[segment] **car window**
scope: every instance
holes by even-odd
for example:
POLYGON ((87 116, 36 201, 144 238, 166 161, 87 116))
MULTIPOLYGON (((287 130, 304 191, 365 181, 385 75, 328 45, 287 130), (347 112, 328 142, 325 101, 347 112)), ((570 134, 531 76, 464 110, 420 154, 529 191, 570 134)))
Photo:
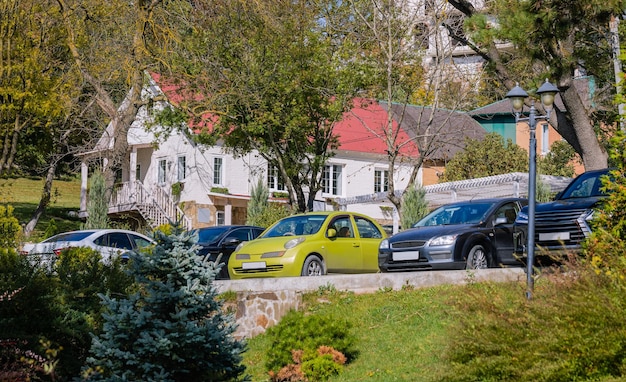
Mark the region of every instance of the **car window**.
POLYGON ((77 232, 70 232, 57 235, 47 239, 42 242, 45 243, 49 243, 61 241, 66 241, 70 242, 82 240, 87 237, 94 233, 96 231, 81 231, 77 232))
POLYGON ((438 208, 416 223, 413 227, 443 225, 468 224, 476 224, 483 220, 487 211, 489 210, 493 203, 467 203, 465 204, 458 204, 446 205, 438 208))
POLYGON ((326 219, 327 215, 298 215, 290 217, 284 218, 279 221, 273 226, 266 231, 263 237, 273 237, 295 235, 309 235, 317 233, 326 219))
POLYGON ((349 216, 343 216, 341 217, 335 218, 332 222, 329 227, 333 228, 337 231, 336 238, 351 238, 355 237, 353 228, 349 216))
POLYGON ((516 218, 519 211, 519 206, 515 203, 507 203, 498 209, 495 214, 495 218, 507 218, 507 224, 513 224, 516 218))
POLYGON ((229 229, 228 227, 224 226, 217 227, 211 227, 198 229, 198 243, 210 243, 214 241, 221 235, 229 229))
POLYGON ((250 240, 250 230, 248 229, 237 229, 232 232, 228 234, 224 241, 225 242, 227 242, 233 239, 236 239, 240 241, 246 241, 250 240))
POLYGON ((571 183, 562 194, 561 199, 574 198, 581 198, 599 196, 606 196, 606 193, 602 189, 603 186, 602 181, 602 177, 608 174, 600 171, 599 173, 582 174, 571 183))
POLYGON ((361 238, 374 238, 378 239, 383 237, 382 233, 374 223, 367 219, 359 216, 355 216, 356 225, 361 238))
POLYGON ((102 236, 108 236, 108 246, 120 249, 125 249, 130 250, 134 249, 127 234, 122 232, 113 232, 115 233, 110 233, 102 236))
POLYGON ((139 249, 139 248, 143 248, 147 246, 152 244, 150 241, 140 236, 132 234, 130 234, 131 239, 134 243, 134 248, 139 249))

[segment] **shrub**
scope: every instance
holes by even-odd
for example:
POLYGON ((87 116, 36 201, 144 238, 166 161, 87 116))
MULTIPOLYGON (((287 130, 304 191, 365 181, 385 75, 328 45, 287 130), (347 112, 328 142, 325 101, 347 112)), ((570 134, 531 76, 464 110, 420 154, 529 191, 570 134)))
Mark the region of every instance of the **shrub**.
POLYGON ((14 208, 10 205, 6 206, 0 206, 0 248, 10 249, 11 248, 16 248, 20 240, 22 231, 21 227, 17 218, 13 216, 14 208))
POLYGON ((428 214, 429 210, 428 203, 425 197, 425 190, 421 187, 412 187, 403 195, 402 207, 402 211, 400 224, 403 229, 409 229, 422 218, 428 214))
POLYGON ((354 345, 355 340, 349 330, 351 326, 347 320, 331 316, 317 315, 305 315, 304 313, 292 310, 284 316, 276 326, 271 327, 266 331, 271 344, 267 356, 266 368, 270 371, 277 372, 282 368, 292 363, 292 351, 299 350, 303 351, 302 360, 310 360, 316 357, 318 349, 322 346, 330 347, 345 355, 347 362, 356 356, 354 345))
POLYGON ((279 220, 292 214, 290 210, 282 204, 278 203, 269 203, 267 207, 262 210, 259 214, 254 217, 254 219, 248 219, 248 224, 252 225, 256 225, 265 228, 270 226, 279 220))

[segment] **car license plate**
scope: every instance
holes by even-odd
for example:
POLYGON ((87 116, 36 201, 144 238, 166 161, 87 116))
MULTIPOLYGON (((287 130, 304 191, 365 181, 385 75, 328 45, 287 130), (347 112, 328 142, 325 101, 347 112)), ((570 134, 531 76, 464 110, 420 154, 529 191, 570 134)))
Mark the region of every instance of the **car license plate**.
POLYGON ((569 240, 570 238, 570 233, 568 232, 555 232, 553 233, 540 233, 539 236, 539 240, 542 241, 552 241, 565 240, 569 240))
POLYGON ((406 252, 393 252, 392 257, 393 261, 401 261, 414 260, 418 260, 420 256, 418 251, 408 251, 406 252))
POLYGON ((266 262, 246 262, 242 263, 242 269, 246 270, 253 269, 265 269, 266 267, 266 262))

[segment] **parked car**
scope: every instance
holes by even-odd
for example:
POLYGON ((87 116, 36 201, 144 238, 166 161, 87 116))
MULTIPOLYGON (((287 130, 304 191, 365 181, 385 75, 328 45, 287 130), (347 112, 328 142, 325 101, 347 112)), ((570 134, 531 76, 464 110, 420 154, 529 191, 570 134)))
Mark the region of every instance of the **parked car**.
POLYGON ((504 265, 520 265, 513 253, 513 242, 512 229, 517 214, 526 203, 526 199, 516 198, 501 198, 465 201, 448 204, 437 208, 415 224, 413 228, 398 233, 380 242, 378 259, 379 267, 382 272, 423 270, 428 269, 479 269, 504 265))
POLYGON ((217 275, 216 279, 229 279, 227 266, 229 257, 238 245, 243 242, 255 239, 264 231, 264 227, 240 225, 228 225, 224 226, 216 226, 197 229, 198 237, 197 243, 200 247, 197 254, 203 256, 208 256, 208 260, 215 262, 221 253, 220 263, 224 264, 217 275))
POLYGON ((103 261, 108 261, 115 256, 123 256, 130 251, 135 251, 154 243, 152 239, 144 235, 133 231, 118 229, 94 229, 90 230, 81 230, 62 233, 51 237, 39 243, 25 245, 21 253, 26 255, 33 261, 37 261, 50 264, 54 262, 63 250, 73 247, 86 247, 91 248, 99 252, 102 256, 103 261))
POLYGON ((320 276, 329 273, 359 273, 378 272, 377 251, 380 241, 386 237, 386 233, 380 225, 370 217, 359 213, 340 211, 323 211, 306 213, 283 218, 270 227, 256 239, 239 245, 229 259, 228 268, 231 279, 237 279, 257 277, 306 276, 320 276))
MULTIPOLYGON (((584 172, 571 181, 569 185, 550 202, 537 204, 535 210, 535 252, 540 258, 543 253, 549 257, 562 251, 575 252, 580 251, 582 242, 591 234, 590 222, 594 214, 594 209, 607 195, 603 189, 602 179, 609 175, 611 169, 603 169, 584 172)), ((520 255, 525 256, 527 247, 528 209, 523 208, 515 221, 514 232, 515 252, 520 255)))

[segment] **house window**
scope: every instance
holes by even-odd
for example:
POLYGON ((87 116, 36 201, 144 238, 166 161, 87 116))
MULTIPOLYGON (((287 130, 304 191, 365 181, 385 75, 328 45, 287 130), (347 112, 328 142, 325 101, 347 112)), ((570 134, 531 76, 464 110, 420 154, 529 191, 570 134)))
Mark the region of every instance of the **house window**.
POLYGON ((342 195, 343 189, 342 184, 343 180, 342 175, 342 171, 343 167, 339 165, 327 165, 324 167, 324 171, 322 179, 322 189, 323 193, 327 194, 336 195, 342 195))
POLYGON ((177 177, 178 181, 183 181, 186 177, 186 157, 184 156, 179 156, 178 159, 178 166, 177 168, 178 172, 177 177))
POLYGON ((285 191, 285 186, 279 171, 278 171, 277 167, 268 164, 268 187, 270 190, 285 191))
POLYGON ((388 191, 388 178, 389 174, 388 170, 375 170, 374 175, 375 175, 374 186, 374 192, 378 193, 380 192, 384 192, 388 191))
POLYGON ((549 151, 549 125, 547 124, 542 124, 541 139, 541 153, 542 155, 546 155, 549 151))
POLYGON ((160 184, 164 184, 166 180, 166 175, 167 163, 166 159, 160 159, 158 163, 158 183, 160 184))
POLYGON ((217 211, 216 214, 216 225, 221 226, 225 225, 225 212, 223 211, 217 211))
POLYGON ((214 157, 213 162, 213 184, 216 185, 222 185, 223 183, 223 158, 219 157, 214 157))

